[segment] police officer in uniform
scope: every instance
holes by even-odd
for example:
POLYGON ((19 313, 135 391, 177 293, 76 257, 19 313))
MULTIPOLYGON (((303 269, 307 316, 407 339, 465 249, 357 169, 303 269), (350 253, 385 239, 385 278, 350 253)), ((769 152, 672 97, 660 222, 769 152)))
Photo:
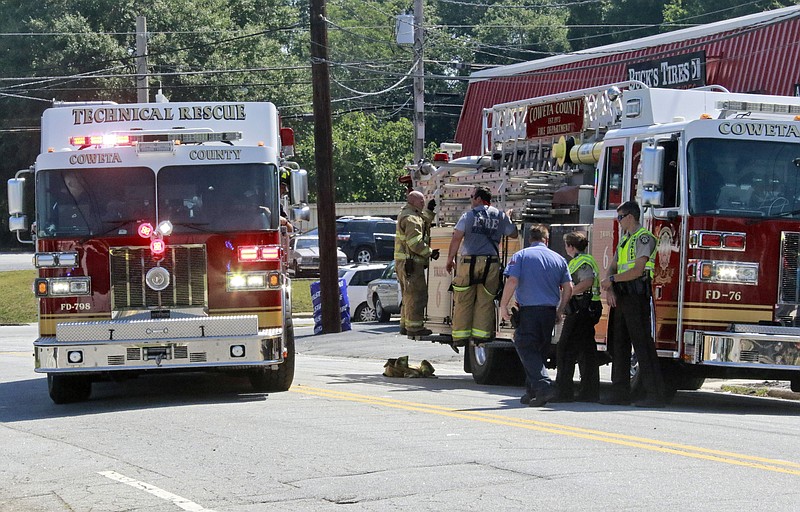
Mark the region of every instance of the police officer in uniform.
POLYGON ((665 407, 664 383, 653 338, 651 333, 652 279, 657 242, 653 234, 640 225, 641 209, 635 201, 627 201, 617 208, 617 220, 623 232, 607 277, 601 281, 601 288, 607 292, 607 299, 611 308, 609 325, 611 337, 609 341, 612 358, 612 394, 603 403, 615 405, 626 405, 630 403, 630 373, 631 343, 637 356, 640 375, 646 394, 645 399, 634 404, 641 407, 665 407))
POLYGON ((430 259, 438 259, 440 251, 430 249, 430 226, 433 219, 436 204, 434 200, 429 201, 426 209, 424 195, 418 191, 412 191, 407 196, 407 203, 399 214, 397 222, 394 257, 395 266, 402 297, 400 327, 400 333, 410 337, 431 335, 430 329, 424 328, 424 312, 427 302, 427 286, 425 271, 430 259))
POLYGON ((578 401, 587 402, 599 402, 599 361, 596 345, 594 325, 598 322, 602 313, 602 306, 600 292, 600 272, 596 261, 592 255, 585 253, 589 243, 585 234, 578 232, 572 232, 564 235, 565 250, 571 258, 568 268, 573 284, 572 297, 568 304, 560 337, 557 347, 557 374, 556 383, 558 390, 557 400, 563 402, 571 402, 575 399, 573 382, 575 363, 579 365, 581 381, 578 401))
POLYGON ((452 329, 452 347, 466 346, 471 338, 477 343, 489 341, 493 338, 496 323, 494 301, 500 286, 500 270, 498 245, 504 235, 515 239, 518 235, 517 227, 510 220, 512 209, 505 213, 490 205, 492 197, 490 191, 484 187, 476 187, 471 197, 471 209, 463 214, 456 224, 449 248, 446 268, 449 273, 456 269, 452 282, 454 294, 454 307, 452 329), (461 254, 456 266, 456 257, 459 251, 461 246, 461 254))

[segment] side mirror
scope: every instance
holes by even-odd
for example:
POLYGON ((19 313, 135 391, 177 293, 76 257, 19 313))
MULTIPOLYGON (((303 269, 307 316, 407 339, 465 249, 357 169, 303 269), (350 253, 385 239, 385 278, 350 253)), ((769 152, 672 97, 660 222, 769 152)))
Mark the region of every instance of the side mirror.
POLYGON ((24 213, 24 194, 25 178, 13 178, 8 180, 7 185, 8 206, 9 214, 13 216, 24 213))
POLYGON ((308 202, 308 174, 306 170, 303 169, 291 170, 291 203, 294 205, 304 204, 308 202))
POLYGON ((311 217, 311 213, 310 208, 306 205, 290 208, 290 220, 295 221, 301 220, 304 221, 310 221, 311 217))
POLYGON ((25 178, 13 178, 8 180, 7 185, 8 207, 10 216, 8 222, 10 231, 20 233, 28 230, 27 218, 24 214, 24 194, 25 178))
POLYGON ((648 146, 642 148, 642 161, 641 159, 642 170, 643 204, 657 207, 663 205, 663 176, 665 155, 665 151, 663 147, 652 147, 648 146))

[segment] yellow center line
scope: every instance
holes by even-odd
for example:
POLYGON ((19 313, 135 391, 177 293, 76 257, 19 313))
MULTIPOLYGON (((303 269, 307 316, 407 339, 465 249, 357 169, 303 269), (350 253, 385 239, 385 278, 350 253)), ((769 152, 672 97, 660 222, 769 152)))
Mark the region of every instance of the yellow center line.
POLYGON ((466 411, 439 406, 332 390, 300 385, 295 385, 290 391, 321 397, 382 406, 443 416, 531 430, 590 440, 694 458, 800 476, 800 464, 793 462, 747 455, 633 436, 521 418, 513 418, 496 414, 473 411, 466 411))

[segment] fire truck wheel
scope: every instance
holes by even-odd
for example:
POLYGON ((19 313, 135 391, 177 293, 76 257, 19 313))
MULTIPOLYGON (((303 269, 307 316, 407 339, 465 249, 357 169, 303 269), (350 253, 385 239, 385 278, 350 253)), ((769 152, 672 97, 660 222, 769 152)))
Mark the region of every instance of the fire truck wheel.
POLYGON ((488 348, 470 343, 464 356, 470 358, 469 365, 474 381, 479 384, 494 385, 507 385, 518 386, 523 384, 525 380, 524 371, 516 351, 500 348, 488 348))
POLYGON ((86 401, 90 397, 92 382, 90 377, 86 376, 58 375, 48 374, 47 378, 49 394, 54 403, 59 404, 73 403, 86 401))
POLYGON ((293 325, 290 319, 286 324, 284 341, 287 354, 283 363, 279 365, 279 370, 272 370, 268 368, 256 370, 251 370, 248 375, 252 388, 257 392, 275 392, 286 391, 290 388, 293 381, 295 366, 295 349, 293 325))

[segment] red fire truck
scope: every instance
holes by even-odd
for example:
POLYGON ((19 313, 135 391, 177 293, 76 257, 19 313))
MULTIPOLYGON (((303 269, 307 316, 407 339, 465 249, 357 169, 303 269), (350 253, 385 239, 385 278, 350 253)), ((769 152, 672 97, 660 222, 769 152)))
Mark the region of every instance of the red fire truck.
MULTIPOLYGON (((717 86, 689 90, 657 89, 632 81, 499 105, 484 110, 482 155, 455 159, 441 166, 421 165, 410 169, 416 186, 442 204, 432 245, 446 251, 455 220, 466 210, 473 185, 490 186, 501 209, 512 208, 523 228, 532 223, 549 224, 553 249, 563 251, 562 234, 577 229, 589 234, 591 251, 606 274, 619 236, 615 208, 626 200, 636 200, 644 207, 643 223, 659 239, 653 288, 654 310, 653 335, 670 389, 697 389, 706 377, 790 380, 794 391, 800 391, 800 260, 800 98, 731 93, 717 86)), ((469 347, 464 367, 480 382, 499 382, 520 374, 510 341, 511 327, 498 322, 496 342, 469 347)), ((427 327, 445 338, 449 335, 453 301, 448 290, 450 277, 440 262, 431 262, 427 327)), ((597 328, 598 347, 605 352, 608 308, 597 328)), ((519 241, 501 243, 505 258, 519 248, 519 241)), ((632 368, 637 386, 635 359, 632 368)))
POLYGON ((281 129, 278 112, 272 103, 177 103, 121 104, 99 102, 83 104, 58 104, 43 113, 41 128, 41 151, 32 168, 21 171, 8 184, 10 227, 21 241, 35 243, 34 263, 39 275, 33 286, 39 305, 39 337, 34 343, 35 371, 47 374, 49 394, 56 404, 88 400, 93 380, 152 372, 225 371, 247 375, 256 391, 288 390, 294 375, 294 348, 290 290, 284 256, 285 228, 281 228, 282 200, 296 218, 306 217, 306 172, 285 158, 293 156, 293 135, 290 129, 281 129), (35 220, 30 227, 33 240, 27 240, 24 192, 31 179, 35 182, 35 220), (291 201, 280 198, 280 174, 291 176, 291 201))

